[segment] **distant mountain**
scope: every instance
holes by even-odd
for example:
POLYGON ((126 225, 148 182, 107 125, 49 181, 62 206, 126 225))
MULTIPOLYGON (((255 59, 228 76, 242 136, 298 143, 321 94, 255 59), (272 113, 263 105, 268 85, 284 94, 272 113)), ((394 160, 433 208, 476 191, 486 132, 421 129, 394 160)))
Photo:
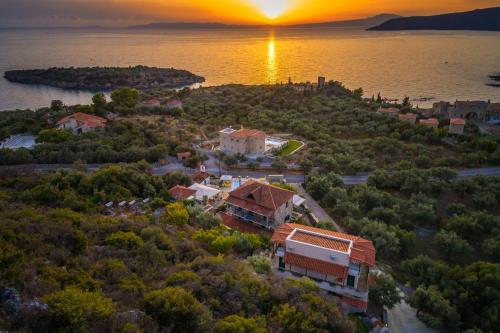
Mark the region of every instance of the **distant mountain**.
MULTIPOLYGON (((311 23, 290 25, 280 25, 274 27, 297 28, 314 28, 345 27, 361 27, 363 28, 381 24, 387 20, 402 17, 394 14, 382 14, 371 17, 362 19, 340 21, 336 21, 315 23, 311 23)), ((254 28, 271 27, 268 25, 235 25, 219 23, 200 23, 178 22, 167 22, 163 23, 153 23, 142 25, 138 25, 130 27, 132 29, 235 29, 254 28)))
POLYGON ((128 27, 134 29, 225 29, 232 28, 247 27, 242 25, 231 25, 220 23, 200 23, 178 22, 167 22, 163 23, 152 23, 143 25, 139 25, 128 27))
POLYGON ((369 30, 387 31, 392 30, 473 30, 496 31, 500 31, 500 6, 494 8, 482 9, 466 12, 454 13, 431 16, 420 16, 392 19, 386 22, 368 29, 369 30))
POLYGON ((323 27, 327 28, 332 27, 369 27, 381 24, 389 20, 397 18, 401 18, 401 16, 393 14, 380 14, 375 16, 367 18, 351 20, 339 21, 335 21, 315 23, 310 23, 293 25, 289 25, 288 27, 307 28, 312 28, 323 27))

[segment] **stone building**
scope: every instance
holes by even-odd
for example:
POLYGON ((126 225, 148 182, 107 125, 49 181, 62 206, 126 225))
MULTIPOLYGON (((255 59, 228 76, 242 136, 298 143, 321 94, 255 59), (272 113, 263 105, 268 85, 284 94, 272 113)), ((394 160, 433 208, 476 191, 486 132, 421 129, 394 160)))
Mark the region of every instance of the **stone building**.
POLYGON ((293 200, 294 192, 270 185, 254 180, 250 180, 238 188, 230 192, 226 202, 227 210, 225 216, 223 216, 223 221, 229 217, 239 220, 239 223, 251 224, 268 229, 274 229, 282 224, 291 221, 293 210, 293 200))
POLYGON ((57 123, 59 129, 64 129, 69 130, 75 134, 84 133, 101 128, 105 128, 107 121, 107 119, 100 117, 88 114, 78 112, 60 119, 57 123))
POLYGON ((261 155, 265 153, 266 149, 266 134, 262 131, 251 129, 243 129, 235 130, 231 128, 227 128, 219 132, 220 144, 220 149, 224 152, 232 154, 253 155, 261 155))

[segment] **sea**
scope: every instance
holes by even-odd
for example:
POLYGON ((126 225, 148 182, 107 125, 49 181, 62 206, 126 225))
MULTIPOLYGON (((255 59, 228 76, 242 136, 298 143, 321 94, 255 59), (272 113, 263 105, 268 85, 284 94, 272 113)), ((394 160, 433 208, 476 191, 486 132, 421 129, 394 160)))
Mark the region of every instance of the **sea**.
POLYGON ((436 31, 419 31, 385 32, 335 28, 325 29, 281 29, 167 30, 96 29, 0 29, 0 110, 34 109, 46 106, 54 99, 59 99, 68 104, 85 104, 90 102, 93 92, 65 90, 43 86, 11 83, 3 78, 3 72, 8 70, 56 67, 105 66, 127 66, 142 65, 185 69, 206 78, 205 86, 228 84, 271 84, 288 82, 289 78, 294 82, 316 81, 318 76, 341 82, 350 89, 363 87, 366 98, 378 93, 387 98, 401 99, 409 95, 415 105, 428 108, 434 101, 477 100, 500 101, 500 89, 488 86, 488 76, 500 72, 500 32, 436 31))

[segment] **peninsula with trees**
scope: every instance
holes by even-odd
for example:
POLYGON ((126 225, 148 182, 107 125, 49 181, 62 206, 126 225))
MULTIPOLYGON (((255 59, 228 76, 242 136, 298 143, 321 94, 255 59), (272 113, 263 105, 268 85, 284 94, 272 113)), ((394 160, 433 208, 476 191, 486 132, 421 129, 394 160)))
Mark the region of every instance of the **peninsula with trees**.
POLYGON ((161 68, 142 66, 137 66, 133 67, 111 67, 57 68, 22 70, 13 70, 5 72, 4 78, 12 82, 27 84, 37 84, 66 89, 73 89, 97 91, 102 90, 110 90, 125 87, 129 87, 141 90, 153 88, 175 88, 182 87, 204 82, 205 78, 194 74, 188 71, 171 68, 161 68))

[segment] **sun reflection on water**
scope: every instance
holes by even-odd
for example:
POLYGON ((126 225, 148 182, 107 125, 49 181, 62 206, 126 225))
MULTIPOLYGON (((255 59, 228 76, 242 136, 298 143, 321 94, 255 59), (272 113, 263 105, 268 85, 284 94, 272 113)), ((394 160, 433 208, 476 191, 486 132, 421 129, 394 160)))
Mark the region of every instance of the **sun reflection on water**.
POLYGON ((270 83, 276 83, 278 79, 278 71, 277 69, 276 58, 275 41, 274 34, 271 33, 269 37, 268 45, 267 74, 267 81, 270 83))

